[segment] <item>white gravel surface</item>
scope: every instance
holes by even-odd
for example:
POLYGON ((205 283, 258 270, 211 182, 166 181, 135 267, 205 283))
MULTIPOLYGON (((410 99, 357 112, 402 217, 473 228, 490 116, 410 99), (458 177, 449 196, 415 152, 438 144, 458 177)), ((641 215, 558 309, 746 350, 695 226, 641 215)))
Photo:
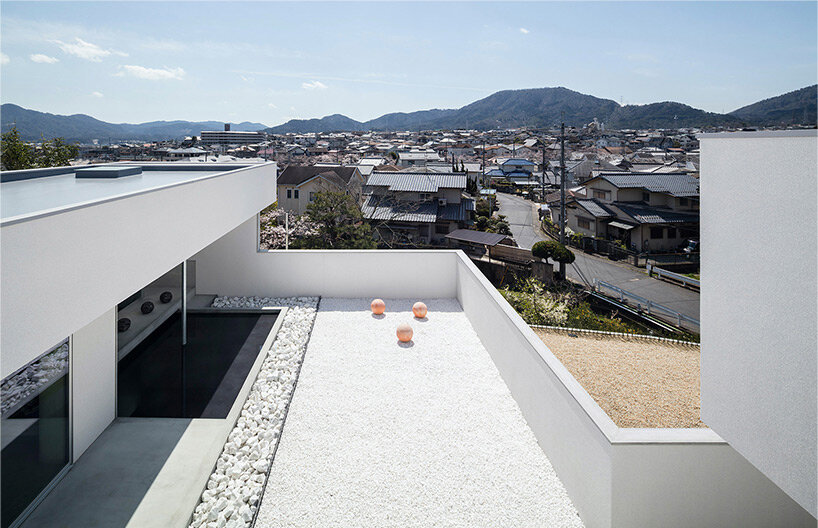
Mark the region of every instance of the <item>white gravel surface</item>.
POLYGON ((566 527, 583 526, 576 511, 507 388, 455 299, 386 300, 387 313, 379 318, 369 312, 370 299, 322 299, 297 386, 261 504, 256 526, 334 526, 566 527), (394 331, 400 322, 407 322, 415 329, 411 345, 399 345, 394 331), (418 300, 425 301, 430 310, 425 322, 412 318, 411 305, 418 300))
POLYGON ((291 399, 295 382, 316 313, 317 298, 217 297, 211 306, 221 308, 234 308, 289 307, 279 330, 247 398, 234 428, 231 432, 192 517, 190 527, 195 528, 244 528, 250 525, 258 506, 269 464, 279 440, 288 404, 291 399))

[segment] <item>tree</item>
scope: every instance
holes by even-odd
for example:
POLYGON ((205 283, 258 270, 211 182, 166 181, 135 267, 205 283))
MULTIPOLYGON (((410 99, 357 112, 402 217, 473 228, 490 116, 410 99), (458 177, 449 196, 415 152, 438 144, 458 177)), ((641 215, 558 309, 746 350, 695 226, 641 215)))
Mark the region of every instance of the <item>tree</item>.
POLYGON ((33 168, 35 162, 32 148, 29 144, 21 140, 19 133, 16 127, 12 127, 8 132, 2 134, 2 141, 0 141, 0 148, 2 168, 6 170, 20 170, 33 168))
POLYGON ((42 146, 36 161, 37 167, 56 167, 69 165, 70 161, 76 158, 79 152, 78 147, 74 144, 68 144, 61 137, 57 137, 50 140, 43 139, 42 146))
POLYGON ((554 241, 541 241, 534 244, 532 251, 533 256, 547 260, 552 259, 560 264, 560 276, 564 281, 565 275, 565 265, 575 262, 575 256, 573 252, 558 242, 554 241))
POLYGON ((300 247, 315 249, 374 249, 376 245, 370 225, 364 221, 362 214, 357 204, 351 196, 341 192, 317 192, 313 201, 308 205, 306 214, 310 221, 318 225, 318 234, 306 237, 299 243, 300 247))
POLYGON ((537 258, 547 260, 552 257, 553 253, 553 241, 540 241, 535 243, 532 247, 532 255, 537 258))

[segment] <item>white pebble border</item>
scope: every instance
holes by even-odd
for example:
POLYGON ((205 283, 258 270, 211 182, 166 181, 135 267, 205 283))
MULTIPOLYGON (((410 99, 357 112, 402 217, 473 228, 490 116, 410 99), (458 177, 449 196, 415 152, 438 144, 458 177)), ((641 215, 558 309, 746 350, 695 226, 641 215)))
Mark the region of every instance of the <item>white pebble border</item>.
POLYGON ((318 297, 279 298, 257 297, 216 297, 211 306, 215 308, 238 308, 289 307, 282 324, 245 402, 240 416, 229 436, 199 503, 195 509, 189 527, 194 528, 245 528, 251 525, 262 495, 269 466, 274 455, 315 318, 318 304, 318 297))

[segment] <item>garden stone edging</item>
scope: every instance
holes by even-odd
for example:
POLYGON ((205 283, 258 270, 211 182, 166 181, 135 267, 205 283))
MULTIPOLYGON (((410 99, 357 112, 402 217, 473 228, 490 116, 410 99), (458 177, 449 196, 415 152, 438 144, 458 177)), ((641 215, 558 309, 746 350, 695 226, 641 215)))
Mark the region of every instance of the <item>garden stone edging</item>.
POLYGON ((278 443, 317 311, 319 297, 280 298, 258 297, 217 297, 212 304, 212 308, 241 308, 288 307, 282 324, 243 405, 241 413, 228 437, 189 524, 190 528, 245 528, 251 526, 259 506, 267 476, 278 443))

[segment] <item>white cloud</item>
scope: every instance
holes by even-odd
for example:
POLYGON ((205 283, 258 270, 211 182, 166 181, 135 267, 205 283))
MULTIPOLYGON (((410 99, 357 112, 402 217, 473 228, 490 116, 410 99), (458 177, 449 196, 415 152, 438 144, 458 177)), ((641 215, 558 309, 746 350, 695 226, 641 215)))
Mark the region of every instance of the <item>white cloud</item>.
POLYGON ((269 108, 276 109, 278 108, 275 104, 271 103, 267 103, 269 104, 267 105, 269 108))
POLYGON ((74 42, 63 42, 59 40, 53 40, 52 42, 58 45, 63 52, 76 56, 80 58, 95 62, 101 62, 102 59, 111 55, 128 56, 125 53, 112 50, 105 49, 95 44, 83 40, 77 37, 74 42))
POLYGON ((90 94, 94 97, 101 98, 105 96, 102 93, 98 91, 95 91, 90 94))
POLYGON ((307 90, 323 90, 327 88, 327 85, 317 80, 314 80, 310 82, 306 82, 302 83, 302 87, 307 90))
POLYGON ((518 30, 523 34, 528 34, 531 32, 527 29, 522 27, 518 30))
POLYGON ((52 64, 60 61, 59 59, 43 54, 33 54, 29 56, 30 60, 36 63, 41 63, 52 64))
POLYGON ((4 53, 0 53, 0 64, 4 65, 9 63, 10 62, 10 58, 5 54, 4 53))
POLYGON ((123 65, 116 76, 125 76, 127 75, 148 80, 182 80, 185 75, 185 71, 181 68, 151 68, 135 65, 123 65))

